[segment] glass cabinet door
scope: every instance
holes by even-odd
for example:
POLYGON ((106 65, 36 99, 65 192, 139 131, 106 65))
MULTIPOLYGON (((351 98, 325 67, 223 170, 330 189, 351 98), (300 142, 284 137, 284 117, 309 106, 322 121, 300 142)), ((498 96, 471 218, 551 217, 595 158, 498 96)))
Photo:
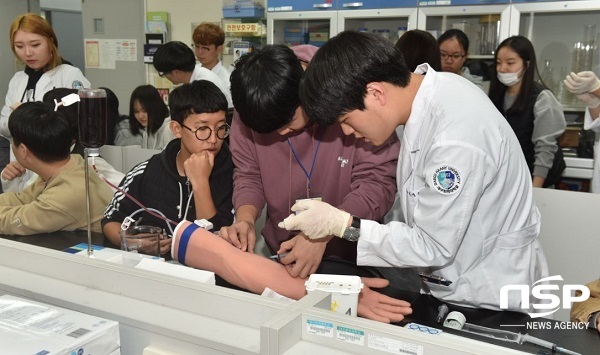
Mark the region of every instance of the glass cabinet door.
POLYGON ((285 11, 289 12, 294 11, 296 12, 301 11, 313 11, 336 10, 337 4, 337 0, 267 0, 267 11, 272 12, 276 12, 285 11))
POLYGON ((337 10, 331 11, 317 11, 295 12, 268 12, 267 17, 267 42, 270 44, 284 44, 290 46, 301 44, 311 44, 320 46, 329 39, 330 36, 334 36, 337 32, 337 10))
MULTIPOLYGON (((413 29, 417 28, 417 5, 416 0, 395 0, 395 7, 386 9, 381 8, 373 9, 366 9, 362 7, 349 10, 342 10, 338 11, 338 31, 351 30, 377 33, 389 39, 394 43, 407 30, 413 29)), ((378 2, 376 5, 384 6, 387 4, 378 2)), ((369 6, 374 4, 365 2, 369 6)), ((338 4, 346 4, 339 1, 338 4)))
POLYGON ((511 35, 523 35, 532 41, 536 53, 538 69, 545 85, 552 90, 555 95, 561 102, 566 111, 577 111, 583 109, 583 103, 565 89, 562 82, 566 75, 572 71, 577 72, 591 70, 600 75, 600 57, 598 31, 600 31, 600 8, 597 1, 569 1, 551 2, 513 1, 513 12, 511 16, 511 35))
MULTIPOLYGON (((493 54, 499 42, 508 36, 508 29, 510 10, 508 0, 500 1, 466 0, 459 3, 492 3, 496 5, 469 5, 447 6, 422 6, 428 1, 420 1, 418 13, 418 28, 429 31, 437 38, 448 29, 456 28, 462 30, 469 37, 469 58, 476 59, 484 58, 489 59, 493 58, 493 54), (502 2, 506 4, 498 4, 502 2)), ((451 1, 437 1, 437 3, 448 3, 451 1)), ((452 1, 453 5, 459 1, 452 1)))

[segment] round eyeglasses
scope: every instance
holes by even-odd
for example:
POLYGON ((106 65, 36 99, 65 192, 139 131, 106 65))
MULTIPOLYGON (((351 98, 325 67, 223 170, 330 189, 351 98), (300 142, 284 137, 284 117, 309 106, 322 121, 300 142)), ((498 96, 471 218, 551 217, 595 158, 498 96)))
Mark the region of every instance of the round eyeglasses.
MULTIPOLYGON (((194 133, 197 139, 201 141, 206 141, 211 137, 213 130, 209 127, 203 126, 205 127, 200 127, 195 130, 193 130, 185 125, 181 124, 181 126, 185 128, 194 133)), ((223 140, 229 136, 230 126, 226 123, 215 129, 217 138, 223 140)))

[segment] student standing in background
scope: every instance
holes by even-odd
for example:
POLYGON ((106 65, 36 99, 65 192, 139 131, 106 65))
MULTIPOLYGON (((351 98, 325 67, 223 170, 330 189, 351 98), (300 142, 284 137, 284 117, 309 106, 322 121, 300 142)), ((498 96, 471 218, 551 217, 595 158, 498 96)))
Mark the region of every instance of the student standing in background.
POLYGON ((9 144, 7 139, 11 137, 8 127, 8 118, 12 111, 22 103, 33 101, 41 101, 45 93, 54 88, 60 87, 77 89, 82 88, 90 88, 90 84, 79 69, 65 62, 58 50, 58 40, 50 24, 41 16, 31 13, 18 16, 12 23, 9 32, 11 48, 16 58, 25 65, 25 70, 17 72, 10 81, 4 104, 0 114, 0 135, 5 138, 0 139, 0 170, 4 169, 9 160, 9 144))
POLYGON ((483 77, 472 75, 468 67, 464 66, 467 59, 469 47, 469 40, 466 34, 462 31, 458 29, 450 29, 443 33, 438 39, 440 50, 442 66, 442 70, 446 72, 451 72, 464 77, 484 91, 483 82, 483 77))
POLYGON ((489 97, 497 108, 503 114, 514 131, 519 141, 532 177, 533 187, 548 187, 553 186, 558 182, 566 166, 558 140, 566 128, 566 123, 562 106, 551 91, 542 84, 535 81, 536 76, 539 77, 537 68, 535 51, 531 42, 525 36, 514 36, 506 39, 498 47, 495 53, 495 59, 496 63, 490 85, 489 97))
POLYGON ((189 47, 182 42, 178 41, 172 41, 160 46, 156 51, 153 57, 153 64, 160 77, 166 77, 171 83, 176 84, 190 83, 196 80, 207 80, 212 82, 221 89, 226 98, 228 103, 228 107, 232 107, 231 94, 228 86, 214 73, 208 69, 196 64, 194 53, 189 47))
POLYGON ((195 28, 192 37, 193 42, 192 45, 195 54, 202 66, 210 70, 218 76, 229 89, 230 86, 230 77, 231 73, 228 69, 224 67, 220 59, 223 49, 225 38, 225 33, 218 25, 207 22, 203 22, 195 28))

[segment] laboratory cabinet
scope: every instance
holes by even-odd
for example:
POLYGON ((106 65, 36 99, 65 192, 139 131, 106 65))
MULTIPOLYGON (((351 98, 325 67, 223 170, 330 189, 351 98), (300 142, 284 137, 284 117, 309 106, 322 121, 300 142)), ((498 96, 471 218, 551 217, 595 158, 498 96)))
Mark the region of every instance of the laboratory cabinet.
POLYGON ((341 31, 348 30, 375 32, 395 42, 403 31, 416 28, 417 18, 417 0, 385 0, 352 2, 348 1, 332 1, 321 5, 331 4, 330 8, 316 4, 309 10, 303 10, 295 3, 307 3, 287 0, 268 1, 268 32, 267 41, 271 44, 282 44, 293 45, 307 43, 320 46, 328 39, 341 31))
POLYGON ((461 5, 443 6, 424 6, 420 5, 418 11, 417 28, 428 31, 433 34, 436 38, 447 30, 454 28, 459 29, 466 33, 470 41, 469 50, 469 58, 493 58, 493 54, 500 40, 508 37, 509 29, 510 4, 506 1, 502 2, 499 1, 489 5, 476 5, 476 3, 481 3, 481 1, 461 1, 461 5))
POLYGON ((364 0, 360 1, 346 0, 312 0, 308 1, 304 0, 273 0, 268 2, 268 11, 308 11, 331 10, 367 9, 382 9, 408 6, 415 7, 417 0, 364 0))
POLYGON ((276 12, 281 12, 310 11, 337 10, 337 0, 273 0, 271 1, 267 1, 267 11, 276 12))
POLYGON ((510 21, 511 25, 509 35, 522 35, 530 38, 535 48, 538 68, 543 81, 555 94, 562 104, 566 111, 582 111, 584 107, 580 101, 563 88, 562 81, 569 72, 578 72, 588 70, 600 73, 600 52, 598 44, 598 32, 600 28, 600 5, 598 1, 556 1, 550 2, 513 0, 511 7, 510 21))

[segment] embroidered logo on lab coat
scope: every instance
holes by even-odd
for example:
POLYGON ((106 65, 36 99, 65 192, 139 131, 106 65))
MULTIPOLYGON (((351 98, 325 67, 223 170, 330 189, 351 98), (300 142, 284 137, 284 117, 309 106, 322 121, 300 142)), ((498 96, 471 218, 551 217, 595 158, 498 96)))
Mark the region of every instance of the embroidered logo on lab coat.
POLYGON ((461 185, 461 176, 459 171, 455 167, 447 165, 443 165, 436 169, 433 175, 433 185, 436 190, 440 193, 444 195, 448 195, 456 193, 460 189, 461 185))
POLYGON ((78 89, 83 88, 83 85, 81 81, 77 80, 76 80, 72 82, 72 88, 74 89, 78 89))

